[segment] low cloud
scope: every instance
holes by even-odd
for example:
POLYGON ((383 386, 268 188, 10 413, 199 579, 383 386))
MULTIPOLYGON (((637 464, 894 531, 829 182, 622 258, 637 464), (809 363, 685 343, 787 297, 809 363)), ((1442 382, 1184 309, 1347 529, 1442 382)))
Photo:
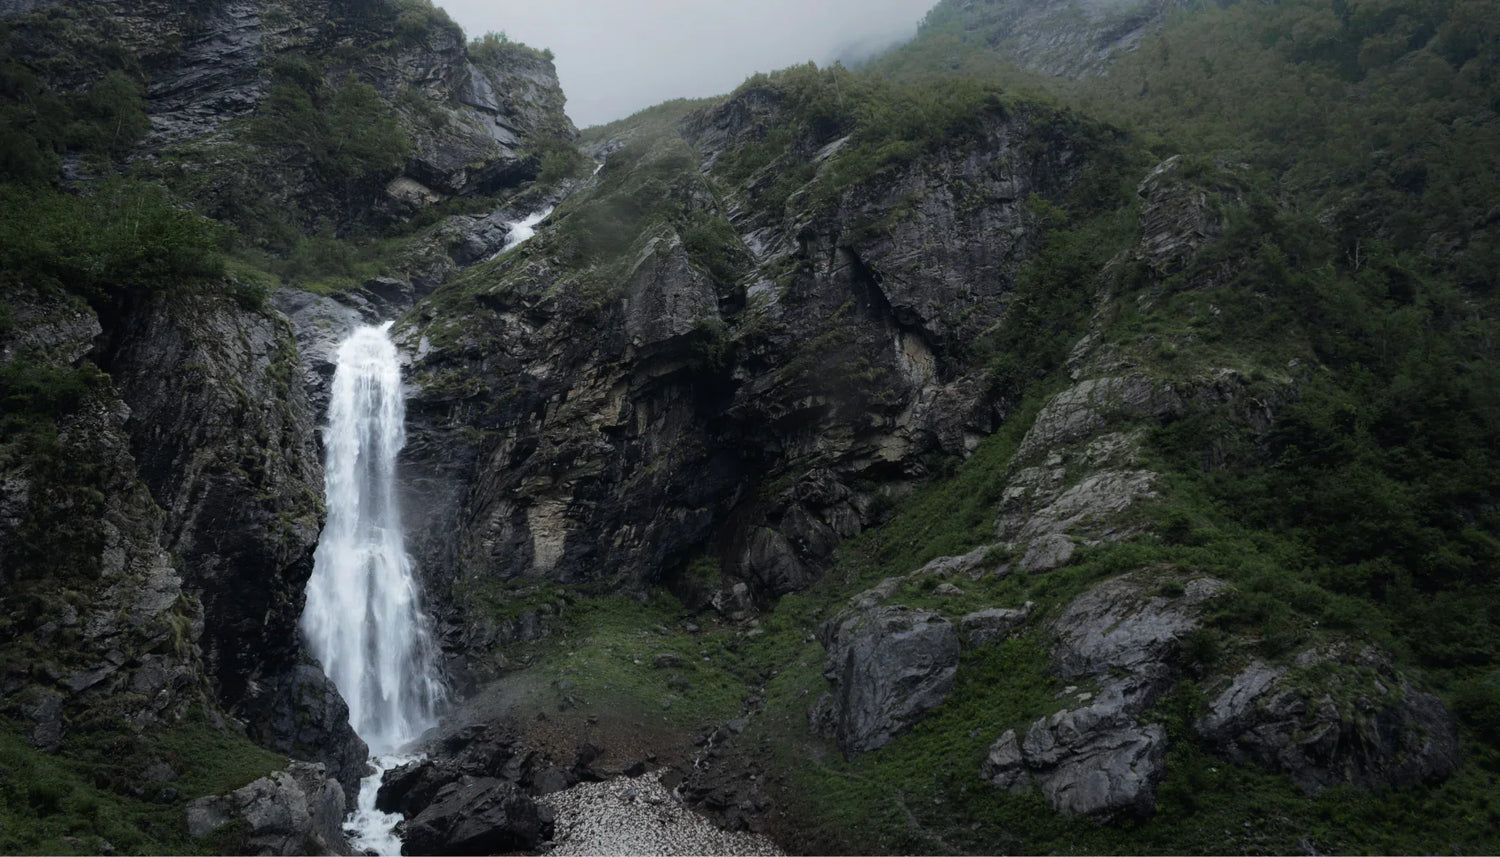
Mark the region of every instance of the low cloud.
POLYGON ((728 3, 717 0, 646 0, 630 3, 607 0, 448 0, 439 3, 473 37, 493 30, 535 47, 552 49, 568 103, 568 114, 581 127, 607 122, 671 98, 710 96, 730 91, 751 74, 805 62, 858 61, 887 46, 910 37, 933 0, 764 0, 728 3))

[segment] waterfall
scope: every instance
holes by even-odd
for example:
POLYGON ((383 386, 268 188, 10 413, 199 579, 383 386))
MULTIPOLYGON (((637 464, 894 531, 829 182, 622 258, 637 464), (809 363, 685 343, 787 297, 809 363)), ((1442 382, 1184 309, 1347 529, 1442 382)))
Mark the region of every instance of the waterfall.
POLYGON ((510 228, 503 246, 489 257, 486 261, 495 259, 535 236, 537 226, 551 214, 554 209, 551 205, 527 216, 521 220, 509 224, 510 228))
MULTIPOLYGON (((405 441, 405 412, 397 351, 388 335, 390 324, 357 328, 339 347, 324 438, 327 520, 317 548, 301 626, 312 651, 347 702, 354 731, 368 743, 378 769, 391 765, 391 756, 434 724, 445 693, 438 674, 428 619, 422 611, 411 559, 406 552, 395 480, 396 458, 405 441)), ((378 828, 389 819, 355 818, 356 841, 383 834, 378 828)), ((378 787, 379 774, 363 783, 358 817, 373 814, 373 789, 378 787)), ((388 839, 375 849, 384 854, 392 841, 388 839)))

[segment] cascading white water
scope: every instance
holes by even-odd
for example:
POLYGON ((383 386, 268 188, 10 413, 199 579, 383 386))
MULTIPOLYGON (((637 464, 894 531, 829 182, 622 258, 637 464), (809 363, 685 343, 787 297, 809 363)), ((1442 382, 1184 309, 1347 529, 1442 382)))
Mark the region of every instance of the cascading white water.
MULTIPOLYGON (((385 325, 359 328, 339 347, 324 438, 327 521, 316 551, 301 627, 313 652, 348 704, 352 727, 369 745, 379 770, 390 766, 392 756, 434 724, 444 696, 427 617, 422 611, 411 559, 406 552, 395 480, 396 458, 405 441, 399 358, 385 325)), ((391 818, 373 809, 373 791, 378 785, 379 773, 362 784, 359 807, 351 823, 357 844, 388 854, 398 843, 389 834, 391 818)))
POLYGON ((505 242, 501 248, 489 257, 490 260, 497 258, 535 236, 537 226, 551 214, 554 208, 549 206, 531 214, 519 221, 511 223, 505 242))

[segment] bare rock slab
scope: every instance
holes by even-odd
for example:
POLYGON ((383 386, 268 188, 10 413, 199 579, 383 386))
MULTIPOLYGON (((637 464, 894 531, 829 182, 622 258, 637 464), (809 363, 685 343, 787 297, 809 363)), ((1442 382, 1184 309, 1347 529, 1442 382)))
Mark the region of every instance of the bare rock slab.
POLYGON ((826 654, 823 673, 832 685, 833 721, 838 745, 847 757, 884 746, 945 699, 953 687, 960 651, 958 634, 951 622, 937 614, 895 605, 842 613, 822 629, 826 654))

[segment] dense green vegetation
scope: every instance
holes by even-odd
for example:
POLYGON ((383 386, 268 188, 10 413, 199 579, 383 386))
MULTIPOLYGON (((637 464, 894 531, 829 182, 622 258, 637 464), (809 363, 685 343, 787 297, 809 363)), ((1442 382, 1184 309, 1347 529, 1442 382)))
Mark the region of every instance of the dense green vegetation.
POLYGON ((208 723, 196 711, 179 725, 149 736, 121 730, 111 723, 73 730, 62 753, 50 756, 32 748, 13 725, 0 721, 0 850, 6 853, 97 854, 110 847, 116 853, 201 854, 202 844, 189 840, 184 817, 189 796, 224 793, 285 766, 285 759, 255 747, 246 739, 208 723), (161 780, 144 780, 140 774, 158 764, 161 780))
POLYGON ((0 275, 36 285, 54 284, 93 300, 196 284, 223 276, 223 252, 229 236, 225 227, 176 206, 159 185, 113 178, 79 194, 60 193, 43 187, 0 186, 0 275))
POLYGON ((245 132, 246 139, 266 151, 279 152, 298 160, 321 181, 356 179, 369 174, 392 174, 402 167, 411 147, 391 108, 369 84, 350 82, 336 88, 329 85, 325 74, 316 62, 297 56, 283 57, 272 69, 270 89, 245 132))
MULTIPOLYGON (((1097 838, 1028 805, 963 783, 983 752, 982 740, 960 741, 970 726, 1020 725, 1035 713, 996 719, 1009 700, 1026 698, 1019 669, 958 693, 907 737, 854 763, 804 764, 790 731, 791 793, 825 808, 826 847, 894 851, 993 848, 1036 851, 1285 851, 1304 847, 1389 850, 1493 848, 1497 658, 1500 467, 1500 380, 1497 376, 1493 191, 1497 179, 1495 90, 1497 9, 1484 3, 1330 4, 1307 2, 1200 10, 1180 19, 1098 81, 1067 83, 1029 77, 992 53, 959 6, 944 4, 930 16, 923 36, 867 72, 920 87, 946 80, 956 65, 968 76, 1038 93, 1137 129, 1136 145, 1158 158, 1181 151, 1224 222, 1225 235, 1143 309, 1125 302, 1108 335, 1166 377, 1230 359, 1286 404, 1262 438, 1210 411, 1159 428, 1150 440, 1155 470, 1172 475, 1170 499, 1155 511, 1161 538, 1092 551, 1025 592, 1045 610, 1089 578, 1159 565, 1212 572, 1240 587, 1198 652, 1210 662, 1229 657, 1221 631, 1251 632, 1261 655, 1274 658, 1347 633, 1375 641, 1444 694, 1464 722, 1471 761, 1445 786, 1380 794, 1336 790, 1311 801, 1277 775, 1213 760, 1187 740, 1175 749, 1159 812, 1148 824, 1110 827, 1097 838), (1292 357, 1299 360, 1290 397, 1276 391, 1292 357), (965 760, 948 776, 931 774, 954 757, 965 760)), ((1084 284, 1134 238, 1097 220, 1080 230, 1064 222, 1020 279, 1030 348, 1003 341, 994 351, 997 380, 1046 376, 1076 334, 1084 284)), ((845 590, 985 540, 954 507, 929 517, 916 505, 858 544, 835 576, 845 590), (886 539, 909 548, 895 553, 857 546, 886 539), (918 535, 897 535, 915 519, 928 522, 918 535)), ((959 473, 1002 487, 1005 469, 985 461, 982 450, 959 473)), ((1124 297, 1143 284, 1128 267, 1104 284, 1124 297)), ((932 490, 956 505, 971 495, 955 480, 932 490)), ((1164 702, 1160 717, 1180 730, 1183 715, 1164 702)))

